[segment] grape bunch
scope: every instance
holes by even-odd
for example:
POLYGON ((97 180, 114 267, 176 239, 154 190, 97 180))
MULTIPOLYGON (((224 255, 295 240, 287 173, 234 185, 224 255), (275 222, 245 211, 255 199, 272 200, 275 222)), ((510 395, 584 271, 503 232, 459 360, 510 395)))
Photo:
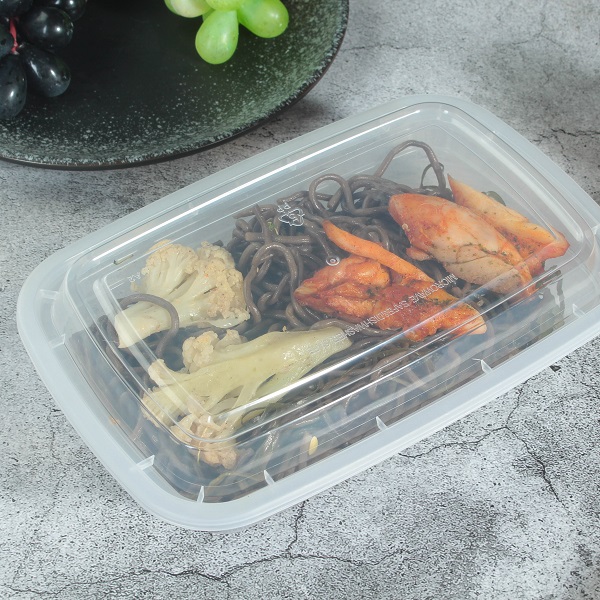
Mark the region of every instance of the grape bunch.
POLYGON ((237 48, 240 24, 256 35, 263 38, 271 38, 279 36, 287 28, 289 19, 288 11, 280 0, 164 0, 167 7, 173 12, 181 16, 191 18, 202 16, 203 22, 197 33, 195 40, 196 49, 201 58, 211 64, 220 64, 229 60, 237 48))
POLYGON ((74 27, 73 23, 83 15, 88 0, 0 0, 0 119, 11 119, 18 115, 24 107, 28 91, 47 97, 55 97, 65 92, 70 83, 71 77, 69 68, 62 58, 55 54, 56 50, 68 45, 72 38, 74 27))

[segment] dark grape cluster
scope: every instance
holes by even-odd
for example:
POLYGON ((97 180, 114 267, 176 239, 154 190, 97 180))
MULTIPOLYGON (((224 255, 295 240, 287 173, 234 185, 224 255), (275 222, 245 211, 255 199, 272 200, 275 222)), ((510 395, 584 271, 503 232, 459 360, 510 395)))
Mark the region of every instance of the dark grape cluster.
POLYGON ((28 91, 47 97, 58 96, 65 92, 72 80, 68 65, 55 52, 69 44, 73 34, 74 27, 73 23, 83 15, 88 0, 0 0, 0 119, 11 119, 18 115, 24 107, 28 91))

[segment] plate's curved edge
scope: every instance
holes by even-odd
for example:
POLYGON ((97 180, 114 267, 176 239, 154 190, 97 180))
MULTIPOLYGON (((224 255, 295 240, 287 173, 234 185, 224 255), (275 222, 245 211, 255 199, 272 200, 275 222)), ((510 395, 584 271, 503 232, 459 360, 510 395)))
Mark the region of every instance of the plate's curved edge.
POLYGON ((144 154, 134 159, 78 162, 65 162, 48 160, 42 161, 22 158, 17 156, 0 156, 0 160, 14 164, 52 170, 79 171, 94 171, 120 169, 151 165, 192 155, 221 145, 261 126, 277 115, 294 105, 306 96, 322 78, 329 69, 340 49, 346 34, 349 17, 349 0, 341 0, 340 23, 330 51, 313 73, 296 92, 257 120, 240 126, 232 131, 225 133, 216 140, 156 154, 144 154))

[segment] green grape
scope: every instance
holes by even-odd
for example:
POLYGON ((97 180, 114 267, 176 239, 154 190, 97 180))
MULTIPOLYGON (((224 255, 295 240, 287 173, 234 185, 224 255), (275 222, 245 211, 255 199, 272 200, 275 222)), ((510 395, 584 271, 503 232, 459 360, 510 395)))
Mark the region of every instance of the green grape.
POLYGON ((207 4, 206 0, 164 0, 167 8, 177 15, 189 18, 195 18, 208 12, 212 8, 207 4))
POLYGON ((205 0, 213 9, 223 11, 236 10, 239 6, 243 0, 205 0))
POLYGON ((286 7, 282 4, 280 0, 242 0, 237 12, 239 23, 248 29, 257 36, 265 38, 271 38, 279 36, 288 27, 289 17, 286 7))
POLYGON ((237 47, 239 32, 238 21, 236 11, 219 11, 215 10, 205 17, 203 22, 197 33, 195 43, 197 52, 203 60, 211 64, 220 64, 229 60, 234 53, 237 47))

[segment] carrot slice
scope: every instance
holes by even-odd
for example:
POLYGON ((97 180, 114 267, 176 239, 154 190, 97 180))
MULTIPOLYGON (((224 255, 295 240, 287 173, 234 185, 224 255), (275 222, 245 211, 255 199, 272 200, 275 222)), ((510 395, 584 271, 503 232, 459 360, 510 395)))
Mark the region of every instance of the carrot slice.
POLYGON ((373 259, 390 269, 401 276, 415 280, 433 282, 433 280, 422 271, 407 261, 387 250, 378 244, 358 237, 337 227, 330 221, 324 220, 322 224, 324 230, 329 240, 342 249, 353 254, 366 258, 373 259))

